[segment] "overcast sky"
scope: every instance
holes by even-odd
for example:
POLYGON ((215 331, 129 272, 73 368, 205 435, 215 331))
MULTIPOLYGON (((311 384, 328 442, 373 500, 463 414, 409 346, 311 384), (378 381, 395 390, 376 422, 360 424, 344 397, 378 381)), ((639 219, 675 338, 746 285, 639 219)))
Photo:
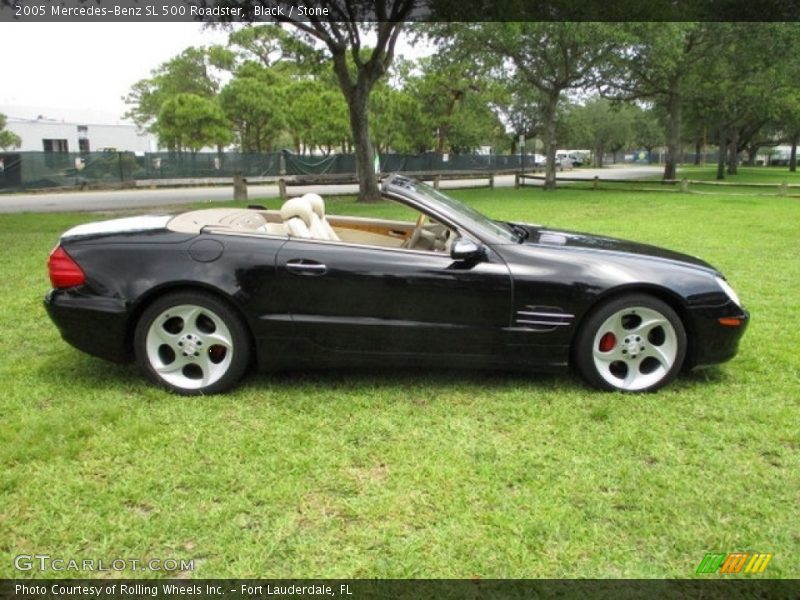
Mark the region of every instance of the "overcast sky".
POLYGON ((204 30, 196 23, 42 23, 0 23, 0 55, 4 59, 0 65, 0 110, 10 116, 26 118, 42 114, 48 118, 108 123, 119 122, 126 108, 122 98, 136 81, 149 76, 151 70, 189 46, 224 42, 227 36, 223 32, 204 30))
POLYGON ((39 115, 54 119, 90 123, 119 123, 127 108, 122 99, 133 83, 150 75, 151 70, 188 47, 226 42, 227 34, 217 30, 204 30, 200 24, 188 23, 0 23, 0 74, 0 112, 19 118, 35 118, 39 115))

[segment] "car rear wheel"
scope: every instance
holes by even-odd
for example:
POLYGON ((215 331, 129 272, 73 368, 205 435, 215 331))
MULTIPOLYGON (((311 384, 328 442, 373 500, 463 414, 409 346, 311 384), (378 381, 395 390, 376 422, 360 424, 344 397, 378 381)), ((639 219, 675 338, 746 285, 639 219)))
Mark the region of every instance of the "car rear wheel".
POLYGON ((639 392, 655 391, 672 381, 677 375, 685 358, 687 343, 685 330, 679 317, 669 305, 648 295, 636 294, 612 300, 600 306, 587 320, 579 333, 576 341, 574 357, 578 370, 590 384, 600 389, 639 392))
POLYGON ((224 302, 212 295, 201 292, 181 292, 170 294, 158 299, 144 311, 136 327, 134 345, 137 362, 148 377, 156 383, 180 394, 188 395, 213 394, 227 390, 237 383, 247 368, 250 353, 247 332, 238 315, 224 302))

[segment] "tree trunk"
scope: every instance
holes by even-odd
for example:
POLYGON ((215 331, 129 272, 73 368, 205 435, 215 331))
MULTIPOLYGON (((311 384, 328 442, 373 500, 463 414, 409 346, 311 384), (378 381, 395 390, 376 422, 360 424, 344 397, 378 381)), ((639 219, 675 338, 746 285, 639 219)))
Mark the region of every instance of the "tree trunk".
POLYGON ((667 105, 668 120, 667 143, 667 154, 663 179, 677 179, 677 166, 679 158, 680 146, 681 102, 678 77, 671 82, 667 105))
POLYGON ((381 197, 374 166, 374 149, 369 135, 368 112, 368 106, 369 88, 360 80, 348 99, 350 122, 354 137, 355 147, 357 176, 359 181, 359 202, 377 202, 381 197))
POLYGON ((344 49, 333 54, 333 65, 339 84, 347 103, 353 141, 355 147, 356 169, 359 182, 359 193, 358 202, 377 202, 381 197, 374 165, 374 151, 369 132, 368 109, 369 94, 373 85, 382 73, 377 71, 368 72, 364 69, 359 70, 354 81, 348 66, 344 49))
POLYGON ((760 147, 760 146, 754 144, 750 144, 747 149, 748 155, 746 165, 751 167, 756 165, 757 153, 760 147))
POLYGON ((554 190, 556 187, 556 127, 557 112, 556 111, 559 93, 548 98, 544 110, 544 138, 546 161, 546 166, 544 186, 544 190, 554 190))
POLYGON ((725 166, 727 150, 727 135, 725 129, 720 127, 718 146, 718 156, 716 180, 723 180, 725 177, 725 166))
POLYGON ((698 139, 695 143, 695 150, 694 165, 698 167, 701 163, 702 144, 702 140, 698 139))
POLYGON ((728 164, 727 173, 730 175, 738 175, 738 128, 734 127, 731 136, 728 155, 728 164))
MULTIPOLYGON (((437 129, 437 143, 436 152, 439 154, 443 154, 446 146, 446 142, 449 137, 449 133, 450 125, 442 123, 437 129)), ((451 96, 445 115, 447 121, 449 121, 453 114, 458 100, 458 95, 451 96)))
POLYGON ((798 133, 793 134, 790 154, 789 167, 790 172, 796 172, 797 162, 797 155, 798 133))
POLYGON ((449 133, 448 131, 449 127, 442 125, 437 128, 437 141, 435 153, 442 154, 444 153, 445 143, 449 133))

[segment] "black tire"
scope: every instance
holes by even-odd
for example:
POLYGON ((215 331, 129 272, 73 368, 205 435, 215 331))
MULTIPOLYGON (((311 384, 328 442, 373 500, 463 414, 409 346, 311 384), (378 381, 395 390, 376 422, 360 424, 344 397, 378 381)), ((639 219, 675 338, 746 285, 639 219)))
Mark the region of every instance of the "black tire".
POLYGON ((247 329, 234 309, 221 299, 209 293, 197 291, 184 291, 165 294, 147 307, 137 322, 134 339, 134 350, 137 363, 147 377, 156 384, 182 395, 206 395, 224 392, 234 386, 244 374, 250 362, 250 339, 247 329))
POLYGON ((653 392, 672 382, 680 371, 686 355, 687 339, 684 326, 677 314, 668 304, 649 295, 638 293, 612 299, 598 306, 583 323, 573 345, 573 362, 578 371, 589 384, 602 390, 636 392, 653 392))

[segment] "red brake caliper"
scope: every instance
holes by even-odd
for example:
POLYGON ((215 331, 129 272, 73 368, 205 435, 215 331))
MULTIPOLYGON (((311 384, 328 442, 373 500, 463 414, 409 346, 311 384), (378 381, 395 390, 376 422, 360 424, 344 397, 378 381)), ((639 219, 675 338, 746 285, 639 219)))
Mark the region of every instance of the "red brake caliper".
POLYGON ((615 335, 611 332, 606 332, 601 338, 599 344, 599 350, 602 352, 609 352, 615 347, 616 343, 616 339, 615 335))

